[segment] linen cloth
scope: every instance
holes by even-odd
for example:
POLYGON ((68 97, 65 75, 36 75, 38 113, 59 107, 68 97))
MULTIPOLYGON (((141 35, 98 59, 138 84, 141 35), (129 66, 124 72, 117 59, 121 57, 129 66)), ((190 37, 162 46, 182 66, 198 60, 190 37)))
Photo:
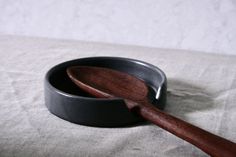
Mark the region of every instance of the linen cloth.
POLYGON ((98 157, 114 156, 117 157, 129 156, 142 157, 188 157, 190 156, 201 157, 209 156, 203 152, 190 144, 154 125, 147 123, 128 127, 114 128, 103 128, 91 127, 74 124, 56 117, 48 111, 44 103, 43 86, 43 81, 45 73, 53 66, 59 63, 73 59, 92 56, 112 56, 127 57, 137 59, 148 62, 157 66, 165 72, 168 80, 168 87, 167 102, 165 111, 213 133, 236 142, 236 57, 232 56, 197 53, 181 50, 172 50, 131 46, 75 41, 40 38, 12 36, 0 36, 0 106, 0 156, 5 157, 12 156, 21 157, 40 156, 45 157, 49 156, 62 157, 66 156, 71 157, 77 156, 98 157))

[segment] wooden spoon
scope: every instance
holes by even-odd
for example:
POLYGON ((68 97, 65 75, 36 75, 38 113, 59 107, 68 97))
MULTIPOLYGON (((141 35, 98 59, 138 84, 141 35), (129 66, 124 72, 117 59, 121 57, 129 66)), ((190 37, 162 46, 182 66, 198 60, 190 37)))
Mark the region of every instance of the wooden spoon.
POLYGON ((105 68, 86 66, 75 66, 67 69, 67 73, 71 80, 82 89, 87 92, 96 97, 105 98, 111 98, 118 97, 123 98, 128 108, 132 111, 137 113, 147 120, 148 120, 162 128, 183 139, 194 145, 213 157, 236 157, 236 144, 228 140, 213 134, 193 125, 166 113, 158 109, 148 102, 149 101, 147 97, 148 93, 148 88, 145 82, 135 77, 125 73, 105 68))

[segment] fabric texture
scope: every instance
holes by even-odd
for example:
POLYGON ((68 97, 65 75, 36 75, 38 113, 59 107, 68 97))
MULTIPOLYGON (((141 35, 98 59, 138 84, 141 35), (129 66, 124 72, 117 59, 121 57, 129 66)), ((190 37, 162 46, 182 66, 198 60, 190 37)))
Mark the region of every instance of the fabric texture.
POLYGON ((188 157, 190 156, 201 157, 209 156, 203 152, 190 144, 154 125, 149 123, 129 127, 115 128, 101 128, 84 126, 71 123, 61 119, 55 116, 48 111, 44 103, 44 98, 43 81, 45 73, 53 66, 59 63, 73 59, 92 56, 112 56, 127 57, 137 59, 148 62, 157 66, 165 72, 168 80, 168 86, 167 103, 165 111, 213 133, 236 142, 236 69, 236 56, 216 55, 210 54, 189 52, 182 50, 172 50, 131 46, 84 42, 78 41, 70 41, 40 38, 9 36, 0 36, 0 90, 0 157, 14 156, 19 157, 42 156, 52 156, 63 157, 84 156, 95 157, 114 156, 118 157, 129 156, 141 157, 143 156, 152 157, 156 156, 165 157, 188 157))

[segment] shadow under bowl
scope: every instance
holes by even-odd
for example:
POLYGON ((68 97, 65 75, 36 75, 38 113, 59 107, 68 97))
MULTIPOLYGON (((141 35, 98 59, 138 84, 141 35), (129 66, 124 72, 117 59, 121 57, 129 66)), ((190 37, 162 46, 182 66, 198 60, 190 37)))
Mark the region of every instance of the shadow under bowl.
POLYGON ((119 98, 109 99, 94 98, 78 88, 69 78, 66 73, 66 69, 71 66, 81 65, 102 67, 109 68, 130 74, 141 79, 145 81, 149 88, 149 96, 150 102, 158 108, 163 110, 166 100, 166 93, 167 81, 164 73, 158 68, 153 65, 138 60, 125 58, 115 57, 91 57, 87 58, 82 58, 65 62, 55 66, 48 71, 45 77, 44 86, 45 103, 50 112, 55 115, 63 119, 74 123, 91 126, 106 127, 119 127, 133 124, 137 122, 143 121, 143 118, 129 111, 125 104, 123 100, 119 98))

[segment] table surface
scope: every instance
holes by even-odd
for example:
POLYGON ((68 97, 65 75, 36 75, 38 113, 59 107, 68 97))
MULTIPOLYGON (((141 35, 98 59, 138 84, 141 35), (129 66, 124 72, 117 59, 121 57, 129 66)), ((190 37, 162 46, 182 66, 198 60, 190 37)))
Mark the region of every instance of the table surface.
POLYGON ((165 111, 214 133, 236 142, 236 127, 235 123, 236 117, 236 56, 207 54, 199 52, 197 53, 178 50, 174 50, 129 46, 85 42, 77 41, 55 40, 43 38, 34 38, 15 36, 0 36, 0 69, 1 73, 0 78, 0 148, 0 156, 73 156, 141 156, 184 157, 190 156, 203 157, 207 155, 200 150, 158 127, 148 123, 131 127, 115 128, 102 128, 90 127, 74 124, 61 119, 49 113, 44 103, 43 88, 43 81, 45 73, 53 66, 59 63, 69 60, 83 57, 96 56, 116 56, 133 58, 148 62, 157 66, 166 73, 168 81, 168 88, 167 103, 165 111))

